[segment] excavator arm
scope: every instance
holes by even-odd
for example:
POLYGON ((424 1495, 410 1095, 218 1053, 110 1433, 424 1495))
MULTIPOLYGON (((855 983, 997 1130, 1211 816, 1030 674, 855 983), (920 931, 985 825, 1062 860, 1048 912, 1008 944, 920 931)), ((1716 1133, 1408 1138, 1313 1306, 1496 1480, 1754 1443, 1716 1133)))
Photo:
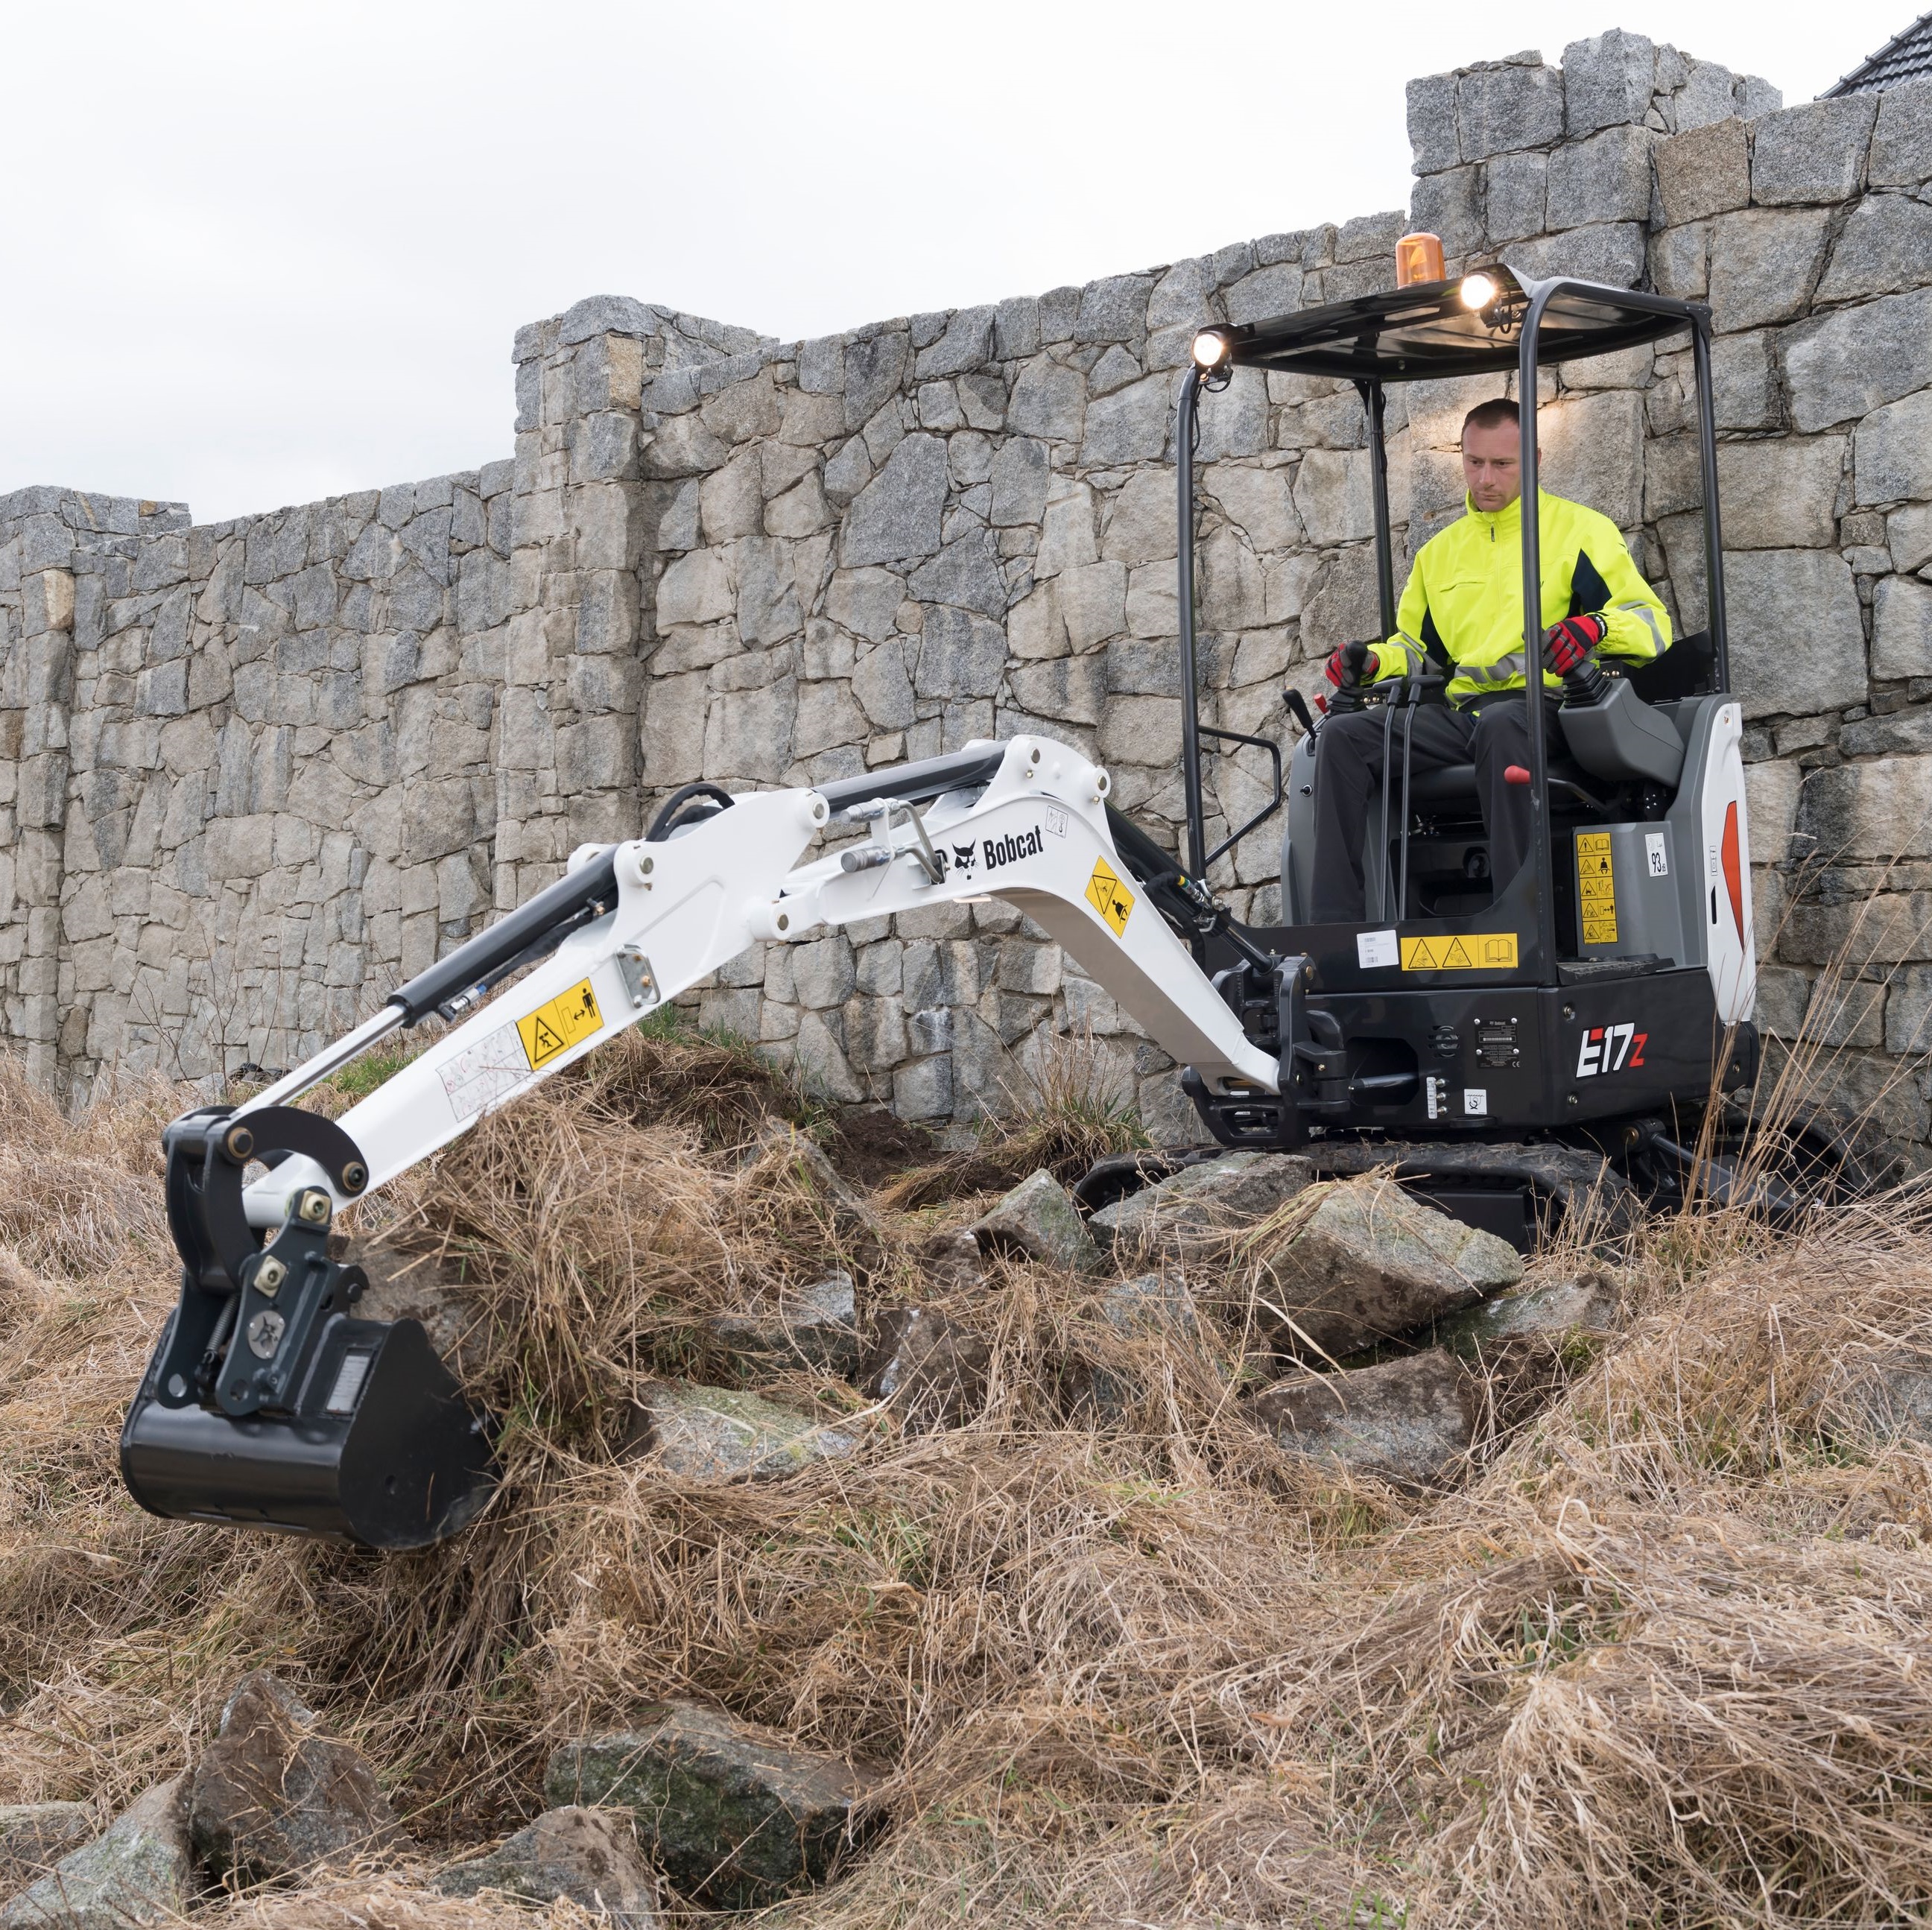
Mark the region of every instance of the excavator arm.
POLYGON ((1255 1044, 1170 922, 1180 906, 1212 917, 1213 902, 1176 872, 1151 878, 1116 845, 1105 771, 1051 738, 1028 736, 820 786, 730 797, 710 785, 686 787, 640 839, 579 849, 562 878, 398 990, 376 1016, 242 1106, 198 1108, 164 1133, 170 1224, 183 1262, 182 1297, 158 1344, 122 1436, 124 1478, 152 1511, 404 1547, 438 1540, 475 1517, 495 1483, 489 1419, 469 1407, 416 1322, 357 1320, 360 1275, 327 1254, 334 1216, 760 942, 796 943, 854 923, 943 902, 998 897, 1027 913, 1210 1092, 1276 1091, 1277 1061, 1255 1044), (433 1016, 456 1023, 332 1124, 292 1102, 375 1044, 433 1016), (864 835, 804 863, 814 842, 844 830, 864 835))

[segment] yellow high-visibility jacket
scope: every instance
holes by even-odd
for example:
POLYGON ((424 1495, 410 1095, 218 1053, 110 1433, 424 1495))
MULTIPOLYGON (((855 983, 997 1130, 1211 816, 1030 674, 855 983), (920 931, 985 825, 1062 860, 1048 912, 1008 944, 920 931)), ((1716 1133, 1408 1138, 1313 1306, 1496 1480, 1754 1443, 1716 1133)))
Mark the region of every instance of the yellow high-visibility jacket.
MULTIPOLYGON (((1466 515, 1427 542, 1417 556, 1399 606, 1397 632, 1378 648, 1378 680, 1412 671, 1450 672, 1446 694, 1452 704, 1524 687, 1520 498, 1497 513, 1479 512, 1466 498, 1466 515)), ((1652 659, 1670 646, 1670 618, 1658 596, 1638 573, 1617 527, 1598 511, 1539 491, 1542 627, 1546 629, 1569 614, 1600 614, 1608 626, 1601 653, 1640 662, 1652 659)), ((1561 679, 1545 671, 1545 688, 1560 690, 1561 679)))

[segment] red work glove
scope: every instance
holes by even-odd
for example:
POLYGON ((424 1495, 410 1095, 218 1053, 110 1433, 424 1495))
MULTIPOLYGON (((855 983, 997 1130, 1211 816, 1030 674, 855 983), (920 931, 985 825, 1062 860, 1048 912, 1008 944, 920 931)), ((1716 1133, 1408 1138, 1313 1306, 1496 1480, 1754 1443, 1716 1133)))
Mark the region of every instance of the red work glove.
POLYGON ((1607 626, 1602 617, 1594 614, 1568 617, 1545 632, 1543 641, 1543 662, 1546 669, 1568 680, 1592 660, 1596 650, 1607 633, 1607 626))
POLYGON ((1332 653, 1325 666, 1325 676, 1338 691, 1353 689, 1373 680, 1380 669, 1378 655, 1371 645, 1358 642, 1340 646, 1332 653))

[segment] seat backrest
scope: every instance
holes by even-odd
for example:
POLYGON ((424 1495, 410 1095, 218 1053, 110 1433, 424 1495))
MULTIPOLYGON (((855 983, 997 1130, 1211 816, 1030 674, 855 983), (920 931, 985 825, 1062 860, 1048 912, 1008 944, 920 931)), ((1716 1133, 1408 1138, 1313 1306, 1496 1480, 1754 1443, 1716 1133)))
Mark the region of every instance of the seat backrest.
POLYGON ((1715 654, 1714 643, 1707 629, 1677 638, 1667 650, 1646 663, 1619 665, 1637 695, 1648 704, 1709 693, 1714 687, 1715 654))

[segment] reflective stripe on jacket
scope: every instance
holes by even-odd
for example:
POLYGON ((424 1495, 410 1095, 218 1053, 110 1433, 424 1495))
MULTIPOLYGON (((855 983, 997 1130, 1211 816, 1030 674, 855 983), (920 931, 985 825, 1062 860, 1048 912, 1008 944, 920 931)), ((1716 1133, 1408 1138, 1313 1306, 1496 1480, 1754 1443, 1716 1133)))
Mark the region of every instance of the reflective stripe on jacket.
MULTIPOLYGON (((1520 498, 1496 513, 1477 511, 1466 497, 1466 515, 1427 542, 1418 555, 1399 606, 1397 631, 1380 649, 1379 679, 1430 668, 1451 671, 1446 693, 1454 703, 1524 686, 1520 498)), ((1638 573, 1617 527, 1599 512, 1540 491, 1541 626, 1545 629, 1569 614, 1600 614, 1608 627, 1601 653, 1647 662, 1666 650, 1672 639, 1669 617, 1659 598, 1638 573)), ((1545 671, 1545 687, 1560 689, 1561 679, 1545 671)))

